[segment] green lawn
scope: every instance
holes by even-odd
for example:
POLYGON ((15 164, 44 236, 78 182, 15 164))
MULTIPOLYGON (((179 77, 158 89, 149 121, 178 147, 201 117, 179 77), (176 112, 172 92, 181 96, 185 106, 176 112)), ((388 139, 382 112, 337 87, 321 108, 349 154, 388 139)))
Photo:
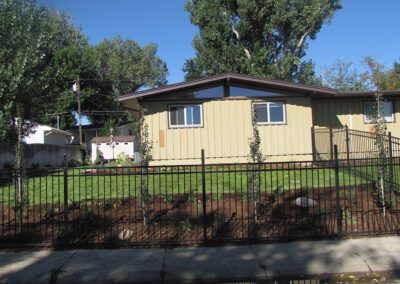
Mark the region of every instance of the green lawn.
MULTIPOLYGON (((116 169, 112 175, 85 175, 85 169, 69 169, 67 181, 68 197, 70 202, 81 201, 93 199, 120 199, 128 197, 138 197, 143 179, 147 185, 151 195, 160 195, 167 196, 173 194, 196 194, 202 192, 202 178, 200 169, 191 168, 192 173, 186 167, 175 168, 173 172, 161 169, 143 176, 139 174, 116 173, 116 169)), ((277 192, 290 189, 305 190, 312 188, 333 187, 335 183, 335 173, 333 169, 317 169, 304 168, 300 169, 281 169, 275 170, 269 169, 260 171, 258 176, 261 192, 277 192)), ((211 169, 207 167, 205 177, 206 191, 216 196, 225 193, 247 194, 249 186, 249 178, 252 172, 232 166, 228 169, 221 166, 211 169)), ((60 170, 47 175, 25 178, 25 188, 29 193, 29 203, 39 204, 64 202, 64 171, 60 170)), ((350 186, 372 182, 372 176, 376 176, 376 167, 364 166, 357 169, 357 173, 352 169, 351 173, 344 169, 339 170, 339 182, 341 186, 350 186)), ((15 184, 3 182, 0 186, 0 204, 13 206, 15 199, 15 184)), ((399 176, 399 168, 395 167, 395 175, 399 176)))

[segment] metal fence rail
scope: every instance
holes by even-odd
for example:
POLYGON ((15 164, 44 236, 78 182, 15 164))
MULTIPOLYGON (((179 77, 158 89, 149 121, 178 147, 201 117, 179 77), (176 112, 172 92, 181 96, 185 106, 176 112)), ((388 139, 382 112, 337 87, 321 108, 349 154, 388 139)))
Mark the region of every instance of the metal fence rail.
POLYGON ((268 241, 298 239, 395 234, 399 233, 400 158, 392 158, 385 168, 385 189, 382 197, 378 179, 378 159, 338 159, 337 154, 332 161, 316 161, 249 164, 231 164, 179 166, 27 169, 23 177, 22 199, 19 199, 17 190, 18 176, 15 170, 0 171, 0 245, 5 246, 18 246, 23 245, 38 246, 155 246, 268 241))
MULTIPOLYGON (((313 150, 313 160, 333 160, 334 156, 333 146, 337 144, 339 159, 353 159, 372 158, 376 157, 379 151, 376 142, 376 136, 374 133, 350 129, 346 126, 343 128, 312 128, 313 150)), ((393 157, 400 157, 400 139, 391 135, 389 131, 385 138, 386 150, 388 154, 388 158, 393 157)))

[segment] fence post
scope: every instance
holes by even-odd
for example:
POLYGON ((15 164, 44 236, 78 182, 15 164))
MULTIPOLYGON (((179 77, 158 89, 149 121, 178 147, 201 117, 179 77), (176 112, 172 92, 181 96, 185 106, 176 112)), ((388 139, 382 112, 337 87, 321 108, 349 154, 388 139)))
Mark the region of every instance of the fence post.
POLYGON ((392 137, 391 132, 388 132, 388 136, 389 150, 389 169, 390 189, 394 188, 393 187, 393 172, 394 174, 393 167, 393 161, 392 144, 392 137))
POLYGON ((206 187, 205 168, 205 158, 204 149, 201 150, 201 154, 202 174, 202 196, 203 216, 203 235, 204 243, 207 243, 207 232, 206 213, 206 187))
POLYGON ((342 211, 340 205, 340 196, 339 177, 339 169, 338 152, 338 148, 336 144, 334 146, 334 160, 335 180, 336 200, 336 208, 337 222, 337 226, 338 238, 341 239, 342 237, 342 211))
POLYGON ((63 171, 64 181, 64 222, 64 226, 65 230, 64 234, 67 234, 68 230, 68 189, 68 171, 66 155, 64 155, 65 162, 65 166, 63 171))
POLYGON ((346 152, 347 164, 349 167, 350 155, 350 149, 349 140, 350 142, 349 135, 349 130, 347 125, 345 126, 346 134, 346 139, 345 137, 346 145, 346 152))
POLYGON ((315 163, 316 159, 316 150, 315 135, 315 130, 314 126, 311 127, 312 143, 312 154, 313 160, 315 163))
POLYGON ((333 131, 332 127, 329 127, 329 135, 330 151, 330 160, 332 161, 334 158, 334 152, 333 137, 333 131))

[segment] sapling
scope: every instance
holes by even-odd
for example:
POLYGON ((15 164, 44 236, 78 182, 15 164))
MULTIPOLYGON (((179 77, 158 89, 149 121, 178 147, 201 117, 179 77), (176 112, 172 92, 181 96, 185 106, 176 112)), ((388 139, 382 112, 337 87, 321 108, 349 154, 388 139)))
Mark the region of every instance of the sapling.
POLYGON ((258 201, 260 194, 260 165, 265 159, 262 153, 261 148, 261 140, 256 122, 256 113, 254 113, 253 118, 252 135, 249 139, 249 159, 251 170, 248 177, 248 188, 251 188, 252 192, 252 196, 254 208, 254 218, 256 222, 258 219, 258 211, 257 209, 258 205, 258 201))

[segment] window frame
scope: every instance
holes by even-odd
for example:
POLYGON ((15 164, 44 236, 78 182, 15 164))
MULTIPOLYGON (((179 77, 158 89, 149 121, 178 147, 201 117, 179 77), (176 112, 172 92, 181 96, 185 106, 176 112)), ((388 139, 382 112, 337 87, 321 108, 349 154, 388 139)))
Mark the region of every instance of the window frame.
POLYGON ((182 103, 180 104, 172 104, 168 105, 168 127, 171 128, 197 128, 202 127, 204 126, 203 117, 203 107, 202 103, 182 103), (187 112, 187 106, 199 106, 200 108, 200 124, 192 124, 188 125, 187 122, 186 118, 187 112), (183 106, 184 108, 184 123, 186 124, 180 125, 172 125, 171 122, 171 107, 181 107, 183 106))
POLYGON ((287 120, 286 113, 287 115, 286 108, 286 101, 278 100, 280 101, 271 100, 273 101, 254 102, 253 101, 252 108, 252 118, 254 118, 254 116, 256 112, 256 105, 267 105, 268 111, 267 116, 268 118, 268 122, 259 122, 253 120, 255 119, 252 119, 255 123, 257 125, 285 125, 287 124, 287 120), (270 104, 274 104, 275 103, 280 103, 282 104, 283 114, 283 121, 277 122, 270 122, 270 104))
MULTIPOLYGON (((366 100, 368 101, 363 101, 363 120, 364 124, 374 124, 373 120, 367 120, 367 117, 365 109, 367 103, 375 103, 375 101, 371 100, 366 100)), ((396 122, 395 117, 395 105, 393 100, 387 100, 382 103, 391 103, 392 107, 392 112, 391 119, 390 121, 386 120, 385 119, 386 123, 394 123, 396 122)))

